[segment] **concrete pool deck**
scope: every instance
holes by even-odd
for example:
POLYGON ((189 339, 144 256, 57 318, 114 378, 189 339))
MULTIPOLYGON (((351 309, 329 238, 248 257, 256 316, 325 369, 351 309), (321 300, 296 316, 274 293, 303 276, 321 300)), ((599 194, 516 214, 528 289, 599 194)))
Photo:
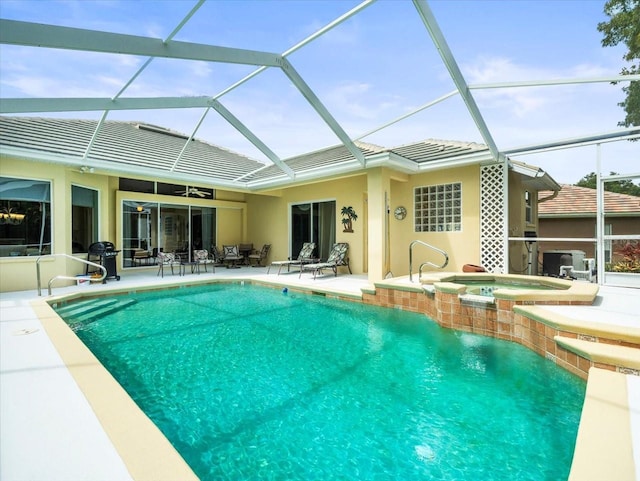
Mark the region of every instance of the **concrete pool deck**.
MULTIPOLYGON (((136 409, 135 405, 124 409, 110 401, 97 406, 79 386, 79 382, 94 384, 94 396, 109 398, 101 389, 110 382, 95 371, 90 357, 72 360, 58 351, 65 334, 49 324, 44 300, 48 299, 46 289, 40 298, 35 291, 0 293, 0 479, 9 481, 36 480, 144 480, 144 467, 135 465, 147 458, 157 460, 154 449, 165 450, 167 463, 155 468, 153 479, 196 479, 163 441, 153 427, 143 423, 141 427, 125 418, 128 430, 111 430, 100 412, 106 410, 112 416, 127 416, 126 409, 136 409), (142 445, 127 440, 139 434, 140 429, 156 440, 142 445), (89 378, 78 382, 78 375, 89 378)), ((572 480, 602 479, 602 469, 608 469, 605 461, 625 450, 628 463, 618 471, 606 471, 617 479, 640 479, 640 377, 593 369, 596 374, 590 376, 574 461, 581 464, 572 470, 572 480), (599 466, 601 470, 591 469, 590 464, 599 466)), ((266 275, 266 268, 242 268, 238 269, 217 269, 216 273, 158 278, 154 269, 137 272, 124 272, 119 282, 111 280, 106 284, 53 288, 54 296, 78 292, 98 294, 116 290, 133 290, 144 285, 170 286, 184 282, 203 282, 227 279, 245 279, 330 294, 345 298, 358 298, 362 288, 371 288, 365 276, 331 275, 314 280, 305 273, 300 280, 298 274, 266 275)), ((640 328, 640 292, 636 289, 614 288, 603 286, 592 306, 539 306, 579 320, 619 323, 640 328)))

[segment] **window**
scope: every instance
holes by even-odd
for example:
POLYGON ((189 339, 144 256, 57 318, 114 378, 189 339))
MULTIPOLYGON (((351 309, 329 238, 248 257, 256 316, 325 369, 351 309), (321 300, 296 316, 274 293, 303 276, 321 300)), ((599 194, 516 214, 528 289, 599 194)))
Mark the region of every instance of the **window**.
POLYGON ((524 194, 525 206, 525 221, 528 225, 533 223, 533 217, 532 196, 530 192, 525 190, 524 194))
POLYGON ((51 253, 51 232, 50 183, 45 181, 0 177, 0 257, 30 256, 51 253))
POLYGON ((136 192, 147 193, 154 193, 154 182, 152 181, 124 178, 119 178, 119 190, 124 191, 136 192))
POLYGON ((72 186, 72 253, 80 253, 87 252, 89 246, 93 243, 98 241, 98 192, 92 189, 76 186, 72 186))
POLYGON ((119 190, 131 192, 150 193, 154 193, 162 195, 211 199, 215 199, 215 189, 190 185, 174 184, 126 178, 119 178, 119 190))
POLYGON ((414 188, 414 192, 415 232, 433 232, 462 231, 461 212, 461 183, 452 183, 450 184, 445 184, 421 187, 414 188))

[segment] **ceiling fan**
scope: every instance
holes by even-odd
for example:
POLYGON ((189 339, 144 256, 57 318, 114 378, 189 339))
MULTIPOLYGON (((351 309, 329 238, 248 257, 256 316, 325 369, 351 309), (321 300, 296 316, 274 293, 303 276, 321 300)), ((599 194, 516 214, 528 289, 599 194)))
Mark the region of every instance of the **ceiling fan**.
POLYGON ((210 192, 202 191, 195 187, 187 187, 186 190, 182 190, 176 191, 176 193, 186 197, 193 196, 197 196, 202 198, 207 196, 211 196, 212 194, 210 192))

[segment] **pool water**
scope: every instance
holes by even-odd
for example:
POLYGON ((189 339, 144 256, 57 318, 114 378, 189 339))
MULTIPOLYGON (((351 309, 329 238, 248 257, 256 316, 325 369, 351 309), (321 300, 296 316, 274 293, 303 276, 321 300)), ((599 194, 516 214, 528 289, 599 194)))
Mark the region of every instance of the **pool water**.
POLYGON ((569 472, 586 383, 519 345, 472 334, 443 329, 423 315, 254 286, 214 285, 141 293, 121 297, 131 304, 95 320, 62 316, 168 438, 201 479, 348 480, 545 480, 566 479, 569 472))

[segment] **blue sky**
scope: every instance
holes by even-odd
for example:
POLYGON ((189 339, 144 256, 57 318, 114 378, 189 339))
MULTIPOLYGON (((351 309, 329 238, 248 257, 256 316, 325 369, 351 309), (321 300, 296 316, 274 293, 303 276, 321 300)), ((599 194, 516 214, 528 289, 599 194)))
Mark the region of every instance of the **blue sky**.
MULTIPOLYGON (((379 0, 356 15, 289 56, 289 60, 351 138, 356 138, 454 90, 454 85, 411 1, 379 0)), ((604 0, 436 1, 428 3, 468 84, 616 76, 623 65, 624 47, 602 48, 597 23, 606 20, 603 11, 604 0)), ((497 147, 506 149, 617 130, 624 113, 616 104, 624 99, 621 88, 607 83, 585 84, 472 91, 497 147)), ((340 0, 324 1, 228 1, 208 0, 175 36, 175 40, 282 53, 359 4, 355 1, 340 0)), ((2 45, 0 49, 0 93, 2 97, 113 97, 147 59, 138 57, 28 48, 2 45)), ((340 143, 285 75, 277 69, 268 69, 218 100, 242 121, 282 159, 340 143)), ((1 0, 0 13, 3 18, 162 38, 166 38, 197 2, 189 0, 171 1, 21 1, 1 0)), ((155 59, 125 93, 124 97, 216 95, 254 70, 252 66, 155 59)), ((361 140, 391 147, 429 138, 473 142, 484 142, 460 96, 455 96, 361 140)), ((513 157, 545 169, 560 183, 573 183, 596 168, 596 146, 513 157)), ((110 112, 109 119, 145 121, 190 133, 202 116, 202 109, 110 112)), ((196 136, 260 160, 265 157, 214 112, 209 112, 196 136)), ((640 142, 604 143, 600 150, 603 172, 639 173, 640 142)), ((100 118, 100 112, 45 114, 49 116, 100 118)))

